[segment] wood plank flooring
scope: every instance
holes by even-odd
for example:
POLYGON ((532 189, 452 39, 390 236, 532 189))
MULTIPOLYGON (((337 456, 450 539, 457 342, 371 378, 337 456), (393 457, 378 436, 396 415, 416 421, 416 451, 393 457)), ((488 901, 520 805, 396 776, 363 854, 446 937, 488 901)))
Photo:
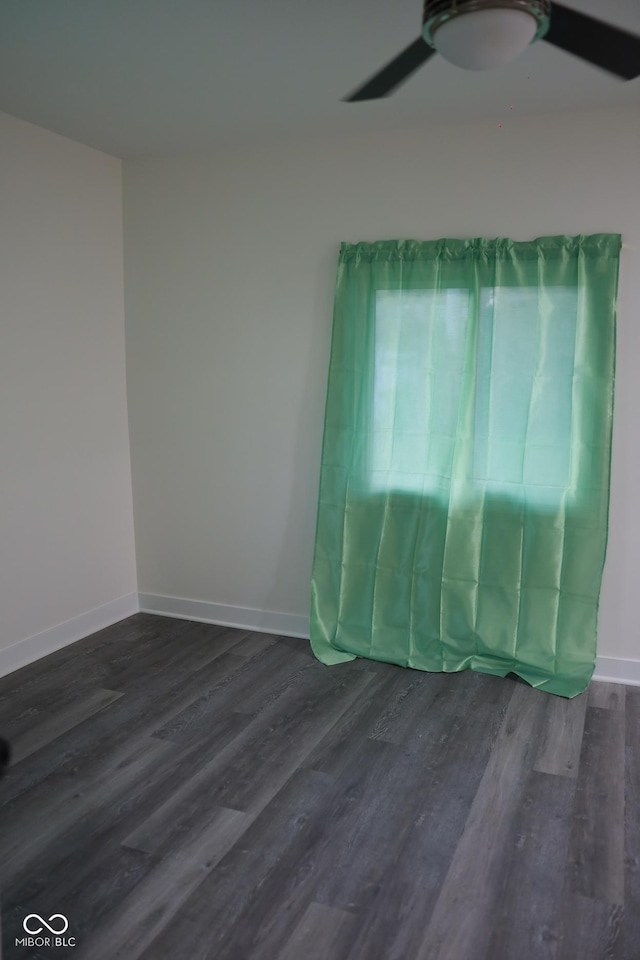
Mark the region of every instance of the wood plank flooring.
POLYGON ((15 762, 0 785, 0 881, 3 959, 68 957, 91 960, 640 960, 640 689, 595 682, 586 694, 567 702, 517 682, 474 673, 428 674, 362 660, 328 668, 316 662, 304 641, 139 614, 0 680, 0 733, 12 742, 15 762), (19 945, 26 915, 65 915, 75 946, 19 945))

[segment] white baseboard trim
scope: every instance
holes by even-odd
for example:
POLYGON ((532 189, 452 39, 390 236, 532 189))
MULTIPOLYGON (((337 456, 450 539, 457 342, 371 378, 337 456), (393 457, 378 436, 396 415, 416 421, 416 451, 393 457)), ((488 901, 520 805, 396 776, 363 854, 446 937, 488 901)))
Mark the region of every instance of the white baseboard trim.
POLYGON ((28 638, 22 640, 0 651, 0 677, 10 673, 95 632, 126 618, 139 611, 139 601, 136 592, 111 601, 28 638))
MULTIPOLYGON (((309 619, 305 616, 168 596, 141 593, 126 595, 0 650, 0 678, 76 641, 141 611, 153 614, 305 639, 309 640, 309 619)), ((593 680, 640 686, 640 660, 598 656, 593 680)))
POLYGON ((640 686, 640 660, 615 658, 601 656, 597 656, 596 667, 592 680, 599 681, 605 681, 636 686, 640 686))
POLYGON ((309 617, 287 613, 269 611, 204 601, 199 601, 174 597, 140 593, 139 598, 141 612, 258 631, 272 634, 309 639, 309 617))

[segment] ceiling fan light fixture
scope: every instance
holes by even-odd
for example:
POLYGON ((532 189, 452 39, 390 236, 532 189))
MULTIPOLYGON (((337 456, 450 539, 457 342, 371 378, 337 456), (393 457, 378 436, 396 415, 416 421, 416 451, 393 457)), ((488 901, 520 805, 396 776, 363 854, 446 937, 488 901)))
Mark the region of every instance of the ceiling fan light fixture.
POLYGON ((544 35, 549 27, 550 0, 456 0, 425 0, 423 23, 423 39, 450 62, 465 69, 484 70, 504 66, 523 52, 530 43, 544 35))

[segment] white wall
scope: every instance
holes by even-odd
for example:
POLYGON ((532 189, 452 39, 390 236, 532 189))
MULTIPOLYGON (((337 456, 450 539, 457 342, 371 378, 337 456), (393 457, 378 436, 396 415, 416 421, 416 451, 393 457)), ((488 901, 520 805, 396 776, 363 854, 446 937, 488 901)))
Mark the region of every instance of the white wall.
POLYGON ((136 592, 130 466, 125 386, 121 161, 0 113, 0 674, 117 616, 125 610, 119 599, 136 592))
POLYGON ((637 418, 640 407, 640 113, 632 108, 519 119, 509 116, 502 125, 484 123, 380 134, 377 138, 256 144, 203 157, 125 162, 125 236, 128 375, 139 580, 141 592, 307 616, 335 269, 340 240, 496 236, 524 239, 558 233, 622 232, 624 241, 619 302, 619 349, 609 548, 601 605, 600 654, 640 660, 637 596, 640 565, 640 499, 636 490, 640 467, 637 418))

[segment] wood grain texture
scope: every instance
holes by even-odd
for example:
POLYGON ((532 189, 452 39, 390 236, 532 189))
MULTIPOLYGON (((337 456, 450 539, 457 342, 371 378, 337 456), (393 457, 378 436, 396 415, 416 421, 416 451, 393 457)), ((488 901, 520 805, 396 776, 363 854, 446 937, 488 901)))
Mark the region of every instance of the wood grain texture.
POLYGON ((452 960, 473 955, 488 956, 488 949, 514 822, 523 801, 527 776, 533 765, 538 738, 544 719, 546 703, 537 690, 518 684, 513 693, 504 723, 491 753, 446 877, 415 959, 424 960, 436 956, 445 960, 452 960), (450 922, 455 915, 457 923, 450 922))
POLYGON ((563 898, 561 912, 560 937, 556 955, 558 960, 628 960, 636 960, 640 954, 636 943, 629 950, 625 949, 621 932, 624 910, 620 905, 607 903, 573 893, 569 893, 563 898))
POLYGON ((588 707, 586 715, 582 749, 573 814, 568 866, 568 890, 590 899, 620 906, 624 905, 625 789, 625 714, 620 711, 588 707))
POLYGON ((640 689, 600 682, 572 701, 549 696, 518 682, 474 673, 428 674, 362 659, 330 668, 317 663, 305 641, 139 614, 0 680, 0 728, 14 738, 16 762, 0 785, 0 880, 4 957, 50 960, 52 950, 15 948, 25 914, 67 914, 78 948, 57 953, 87 960, 527 960, 640 960, 640 689))
POLYGON ((631 957, 636 953, 640 954, 640 687, 627 687, 624 691, 624 698, 626 722, 625 729, 625 802, 624 825, 624 904, 623 943, 625 955, 631 957))
POLYGON ((508 960, 520 957, 530 960, 553 960, 562 937, 557 910, 562 897, 564 874, 570 835, 572 809, 575 792, 575 778, 534 772, 529 774, 505 844, 505 859, 493 910, 492 932, 487 954, 493 960, 508 960), (521 917, 521 923, 513 924, 513 916, 521 917))
POLYGON ((620 684, 602 681, 596 681, 591 684, 586 693, 589 706, 624 711, 625 707, 625 687, 620 684))
POLYGON ((176 752, 173 746, 150 740, 136 740, 128 750, 120 752, 113 761, 106 761, 103 769, 86 779, 68 778, 66 782, 46 782, 29 793, 3 805, 0 838, 0 887, 5 895, 9 889, 16 897, 23 883, 34 882, 33 864, 37 862, 43 865, 43 876, 49 882, 58 860, 64 862, 68 844, 70 851, 79 848, 81 857, 85 852, 85 821, 88 816, 101 817, 107 824, 111 818, 110 808, 123 797, 131 797, 137 783, 169 765, 169 754, 176 752))
MULTIPOLYGON (((78 956, 91 960, 126 960, 133 956, 139 956, 145 949, 169 924, 182 905, 246 830, 251 818, 239 812, 210 805, 203 816, 179 819, 167 836, 148 845, 155 849, 142 852, 155 853, 157 858, 152 867, 146 875, 121 902, 115 919, 111 916, 87 936, 78 956)), ((130 846, 137 841, 133 834, 124 842, 124 846, 130 846)))
MULTIPOLYGON (((243 637, 243 633, 227 638, 226 633, 206 635, 196 645, 179 643, 160 644, 165 650, 165 667, 159 666, 157 651, 139 651, 137 683, 117 702, 109 713, 100 712, 81 725, 67 732, 57 748, 42 752, 36 764, 17 764, 3 784, 4 801, 30 794, 40 784, 65 781, 71 776, 82 776, 81 771, 102 764, 105 758, 123 747, 127 750, 137 736, 148 737, 189 705, 222 674, 227 675, 246 664, 246 658, 234 657, 228 651, 229 641, 235 642, 243 637), (150 659, 154 665, 147 671, 150 659)), ((72 666, 67 668, 69 673, 88 668, 81 655, 72 666)), ((170 636, 175 637, 175 620, 169 620, 168 625, 170 636)), ((20 691, 18 687, 15 698, 20 702, 20 691)), ((135 649, 127 658, 134 658, 135 649)), ((88 673, 93 669, 90 659, 88 673)))
POLYGON ((562 776, 577 777, 579 765, 587 701, 587 695, 583 694, 571 700, 558 697, 549 697, 546 706, 544 723, 534 765, 534 769, 538 772, 562 776))
MULTIPOLYGON (((423 748, 424 752, 416 768, 420 778, 411 797, 409 829, 405 833, 394 864, 386 872, 367 913, 367 920, 349 956, 349 960, 364 960, 377 955, 394 960, 417 956, 428 922, 441 890, 465 826, 473 800, 483 776, 489 756, 504 719, 505 710, 512 692, 512 684, 503 685, 503 702, 495 704, 475 704, 472 724, 465 721, 463 696, 446 711, 436 710, 431 721, 431 730, 423 748)), ((425 741, 424 734, 417 734, 416 742, 425 741)), ((465 684, 460 694, 467 692, 465 684)))
MULTIPOLYGON (((66 732, 119 699, 124 694, 112 690, 92 689, 72 703, 57 710, 50 710, 38 712, 38 722, 30 725, 24 732, 12 739, 12 752, 13 762, 17 763, 46 746, 66 732)), ((7 735, 11 736, 10 730, 7 735)))
POLYGON ((309 833, 314 830, 318 811, 323 808, 325 792, 330 785, 330 778, 317 772, 300 770, 282 788, 213 872, 205 878, 183 906, 173 921, 143 954, 144 960, 162 960, 179 956, 187 942, 191 960, 213 957, 224 959, 247 956, 268 956, 263 947, 266 924, 273 923, 285 926, 283 940, 288 940, 302 915, 281 908, 284 898, 279 879, 290 872, 287 868, 301 862, 307 847, 309 833))
POLYGON ((279 960, 323 960, 344 954, 345 950, 351 942, 357 928, 358 918, 354 914, 312 902, 306 910, 288 942, 279 955, 279 960))

